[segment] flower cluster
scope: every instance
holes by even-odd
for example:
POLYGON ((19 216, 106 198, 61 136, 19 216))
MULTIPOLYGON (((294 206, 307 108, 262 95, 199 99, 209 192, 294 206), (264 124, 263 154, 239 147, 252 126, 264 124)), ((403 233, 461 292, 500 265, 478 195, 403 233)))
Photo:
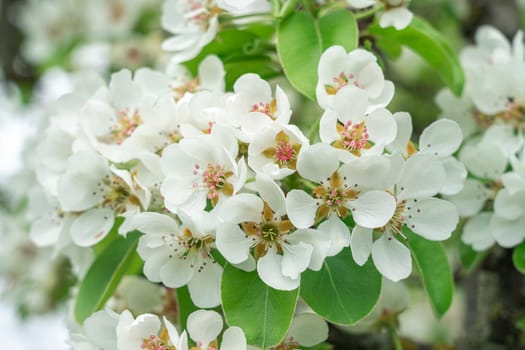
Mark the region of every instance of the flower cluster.
POLYGON ((455 119, 460 124, 466 139, 459 153, 460 160, 464 163, 470 174, 463 190, 449 199, 455 203, 461 216, 466 218, 462 239, 476 250, 484 250, 496 243, 504 247, 512 247, 523 241, 525 237, 523 226, 525 222, 525 165, 523 132, 525 124, 525 90, 521 78, 525 72, 525 63, 523 33, 518 31, 511 44, 500 32, 491 27, 486 26, 479 29, 476 35, 476 45, 466 47, 461 53, 461 61, 467 75, 465 92, 457 99, 448 90, 443 90, 436 99, 444 117, 455 119))

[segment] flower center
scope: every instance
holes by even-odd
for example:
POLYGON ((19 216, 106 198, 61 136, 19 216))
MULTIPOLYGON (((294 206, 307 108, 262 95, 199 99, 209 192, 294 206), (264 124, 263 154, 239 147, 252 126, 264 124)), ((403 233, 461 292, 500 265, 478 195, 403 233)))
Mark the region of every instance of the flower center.
MULTIPOLYGON (((98 190, 103 193, 102 206, 104 207, 113 209, 116 213, 121 214, 127 210, 128 203, 136 206, 140 206, 140 200, 134 195, 126 182, 118 176, 114 176, 111 178, 108 174, 104 179, 97 184, 98 190)), ((96 191, 92 193, 96 196, 96 191)))
POLYGON ((276 146, 267 148, 263 151, 263 155, 267 158, 273 159, 275 163, 281 168, 286 167, 295 170, 296 166, 297 156, 301 148, 301 144, 291 144, 290 140, 288 135, 281 130, 275 137, 276 146))
POLYGON ((195 347, 190 348, 190 350, 216 350, 218 349, 217 342, 218 341, 214 340, 204 349, 203 347, 203 343, 200 341, 197 342, 195 347))
POLYGON ((205 31, 208 30, 212 17, 219 15, 221 13, 221 9, 215 6, 212 6, 212 2, 209 0, 202 0, 198 1, 190 1, 189 7, 189 11, 185 14, 185 18, 205 31))
POLYGON ((119 118, 117 122, 111 126, 111 133, 114 143, 119 145, 123 143, 126 139, 130 137, 137 128, 137 127, 143 123, 137 111, 130 115, 125 111, 120 111, 119 114, 119 118))
POLYGON ((197 183, 192 184, 195 189, 201 187, 207 191, 207 197, 214 205, 218 202, 219 192, 222 192, 230 197, 233 193, 233 187, 226 179, 234 174, 230 171, 225 171, 221 165, 215 164, 208 164, 206 168, 203 171, 198 164, 195 164, 193 174, 201 176, 201 184, 197 183))
POLYGON ((337 76, 332 78, 332 84, 325 84, 325 90, 328 95, 335 95, 339 90, 345 86, 352 84, 357 87, 361 87, 359 82, 355 77, 353 73, 350 73, 346 76, 344 72, 342 72, 337 76))
POLYGON ((340 139, 336 141, 332 144, 335 148, 344 149, 357 156, 361 156, 361 150, 370 148, 371 144, 369 141, 369 135, 364 121, 357 123, 353 123, 349 121, 344 124, 345 125, 338 123, 336 126, 337 131, 340 135, 340 139))
POLYGON ((254 253, 255 258, 257 259, 265 255, 267 251, 270 247, 274 247, 278 253, 282 254, 282 248, 281 244, 284 236, 290 233, 295 228, 286 217, 281 218, 275 217, 273 211, 265 201, 264 203, 261 221, 259 222, 244 222, 240 224, 241 228, 245 233, 247 238, 248 236, 253 240, 255 248, 254 253))
POLYGON ((475 119, 479 126, 483 128, 487 128, 498 121, 511 126, 516 130, 523 130, 525 127, 525 107, 515 103, 513 98, 509 96, 506 106, 507 106, 507 110, 501 112, 493 115, 489 115, 485 114, 478 110, 474 110, 474 115, 475 119))
POLYGON ((350 189, 344 184, 338 172, 335 172, 328 180, 329 184, 326 187, 322 181, 319 186, 313 189, 312 194, 317 199, 318 207, 316 213, 316 217, 315 221, 319 222, 330 215, 331 212, 335 212, 339 217, 344 218, 348 215, 348 209, 346 206, 346 201, 354 199, 358 196, 359 191, 350 189))
POLYGON ((271 99, 273 100, 269 103, 259 102, 258 104, 254 104, 250 110, 248 111, 251 112, 257 112, 265 114, 273 120, 277 119, 276 113, 277 107, 277 103, 276 99, 271 99))
POLYGON ((148 338, 143 339, 143 341, 141 345, 141 349, 148 350, 172 350, 176 349, 172 346, 167 345, 167 341, 157 336, 153 335, 152 335, 148 338))
POLYGON ((192 79, 190 79, 184 82, 179 85, 172 87, 172 89, 175 101, 179 101, 187 93, 194 93, 198 91, 200 87, 200 81, 198 77, 192 79))
POLYGON ((376 230, 383 232, 390 232, 390 233, 403 235, 402 232, 402 228, 404 221, 403 215, 406 208, 410 210, 410 208, 407 208, 407 204, 406 199, 397 204, 395 211, 392 217, 388 223, 384 226, 376 230))

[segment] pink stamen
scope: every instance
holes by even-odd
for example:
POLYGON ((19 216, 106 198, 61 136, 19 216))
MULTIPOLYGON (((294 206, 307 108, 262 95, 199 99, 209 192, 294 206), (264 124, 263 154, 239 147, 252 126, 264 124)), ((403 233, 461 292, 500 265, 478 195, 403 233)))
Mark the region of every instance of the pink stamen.
POLYGON ((294 150, 290 144, 283 141, 280 141, 278 145, 275 148, 275 157, 277 161, 281 164, 286 164, 294 159, 296 155, 294 150))

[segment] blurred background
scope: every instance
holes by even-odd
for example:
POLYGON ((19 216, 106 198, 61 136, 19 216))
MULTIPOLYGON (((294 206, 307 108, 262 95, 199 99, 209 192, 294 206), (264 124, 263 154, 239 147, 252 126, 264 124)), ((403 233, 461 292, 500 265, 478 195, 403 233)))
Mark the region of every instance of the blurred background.
MULTIPOLYGON (((111 73, 121 68, 163 67, 167 59, 160 50, 163 33, 160 27, 161 0, 0 0, 0 297, 0 343, 4 349, 16 350, 41 349, 67 350, 66 314, 68 297, 75 282, 65 257, 53 258, 52 249, 37 249, 29 238, 31 218, 27 213, 28 195, 36 180, 32 164, 36 156, 33 147, 55 99, 79 85, 78 71, 95 70, 107 79, 111 73)), ((493 281, 494 266, 501 266, 505 253, 496 252, 475 275, 456 277, 466 283, 459 284, 452 308, 442 321, 435 320, 421 288, 411 288, 410 283, 391 286, 393 298, 380 301, 386 305, 409 307, 401 316, 401 334, 411 340, 416 348, 426 348, 424 344, 434 344, 433 349, 445 349, 470 337, 485 336, 493 340, 494 348, 499 350, 497 338, 507 336, 505 330, 496 330, 488 335, 478 330, 483 328, 482 313, 469 314, 465 305, 498 298, 499 291, 488 285, 503 282, 493 281)), ((472 41, 476 29, 483 24, 493 25, 511 39, 518 29, 525 29, 525 0, 412 0, 410 7, 413 12, 431 22, 457 51, 472 41)), ((435 95, 443 86, 436 72, 408 50, 403 52, 399 59, 393 62, 384 59, 385 75, 396 84, 396 95, 390 107, 391 111, 409 111, 413 117, 416 133, 439 116, 438 107, 433 103, 435 95)), ((315 105, 296 96, 294 104, 313 119, 320 115, 315 105)), ((351 330, 353 339, 362 339, 364 344, 374 344, 374 340, 357 327, 351 330)), ((346 329, 335 329, 333 343, 344 342, 348 334, 346 329)), ((458 265, 458 257, 451 252, 451 263, 458 265)), ((302 118, 302 124, 308 123, 308 118, 302 118)))

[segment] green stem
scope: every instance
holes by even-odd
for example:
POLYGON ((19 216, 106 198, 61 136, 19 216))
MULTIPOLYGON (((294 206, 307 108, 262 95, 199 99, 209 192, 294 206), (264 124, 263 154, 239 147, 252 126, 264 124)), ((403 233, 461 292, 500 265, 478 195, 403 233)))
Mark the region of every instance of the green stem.
POLYGON ((279 17, 281 18, 285 18, 293 12, 296 8, 298 1, 299 0, 288 0, 281 9, 279 13, 279 17))
POLYGON ((315 123, 313 124, 308 133, 308 138, 311 143, 314 143, 315 139, 313 138, 316 136, 316 132, 318 131, 320 123, 320 119, 321 118, 317 119, 315 123))
POLYGON ((275 17, 279 17, 280 15, 281 10, 280 7, 280 0, 271 0, 272 14, 275 17))
POLYGON ((354 13, 356 20, 362 19, 373 15, 384 8, 384 6, 383 4, 379 4, 367 10, 362 11, 354 13))
POLYGON ((395 327, 396 326, 390 325, 387 327, 389 335, 392 339, 392 340, 394 347, 395 350, 404 350, 402 345, 401 340, 399 336, 395 327))

